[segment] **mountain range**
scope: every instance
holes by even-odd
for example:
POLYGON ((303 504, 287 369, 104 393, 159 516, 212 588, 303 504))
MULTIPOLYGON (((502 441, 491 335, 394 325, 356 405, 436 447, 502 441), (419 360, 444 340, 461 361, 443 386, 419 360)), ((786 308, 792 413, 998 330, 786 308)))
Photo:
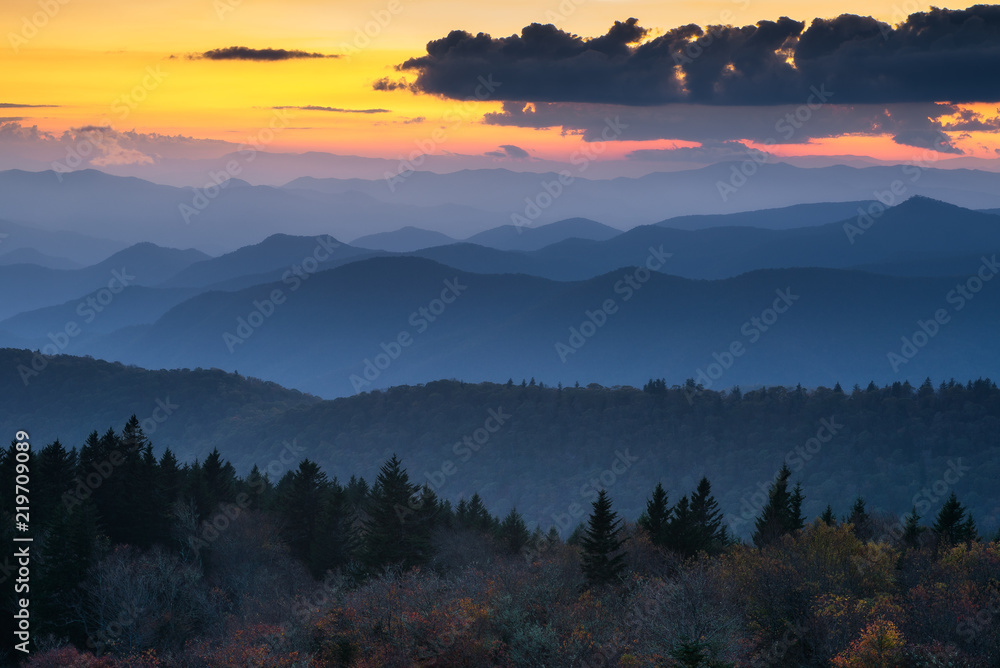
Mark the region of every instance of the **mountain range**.
MULTIPOLYGON (((87 170, 65 173, 10 170, 0 172, 0 214, 13 224, 49 231, 69 229, 77 234, 125 245, 146 241, 177 248, 193 248, 219 255, 256 242, 277 231, 295 235, 330 234, 339 239, 353 239, 410 226, 460 239, 506 224, 528 229, 571 218, 586 218, 623 229, 689 215, 735 213, 821 202, 865 202, 880 198, 890 205, 917 194, 973 209, 1000 208, 1000 173, 919 165, 803 168, 781 163, 755 165, 749 177, 740 171, 741 163, 722 163, 696 170, 652 173, 638 178, 590 179, 586 171, 538 174, 513 172, 501 169, 460 171, 446 174, 410 172, 392 179, 332 179, 298 178, 282 187, 251 185, 221 163, 214 177, 199 188, 169 186, 87 170)), ((79 261, 77 257, 38 248, 47 254, 79 261)))
MULTIPOLYGON (((552 383, 639 384, 652 374, 681 382, 692 377, 708 387, 789 383, 828 384, 993 374, 1000 359, 990 342, 1000 291, 979 277, 992 277, 1000 244, 1000 217, 914 196, 897 206, 851 202, 855 213, 845 220, 785 229, 732 225, 685 229, 647 224, 621 233, 586 218, 520 230, 502 226, 473 238, 485 243, 542 248, 503 250, 465 241, 400 253, 360 248, 324 234, 309 237, 278 234, 218 257, 142 243, 118 252, 99 263, 81 269, 56 269, 30 264, 0 265, 0 277, 11 290, 0 308, 0 345, 93 356, 156 368, 203 366, 238 370, 327 397, 440 378, 502 381, 513 375, 536 376, 552 383), (942 309, 945 315, 918 351, 909 341, 942 309), (973 281, 982 289, 957 298, 955 290, 973 281)), ((801 210, 731 214, 729 220, 792 220, 801 210)), ((811 206, 814 214, 834 216, 841 204, 811 206)))

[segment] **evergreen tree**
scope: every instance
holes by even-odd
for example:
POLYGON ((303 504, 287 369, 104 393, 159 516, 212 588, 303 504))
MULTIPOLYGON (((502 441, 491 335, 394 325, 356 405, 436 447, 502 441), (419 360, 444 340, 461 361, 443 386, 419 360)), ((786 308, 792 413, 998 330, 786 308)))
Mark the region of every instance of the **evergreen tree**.
POLYGON ((527 545, 531 537, 531 535, 523 518, 517 511, 516 508, 512 508, 500 524, 498 532, 498 538, 501 544, 511 553, 516 553, 520 551, 523 546, 527 545))
POLYGON ((796 485, 794 493, 790 494, 788 490, 788 482, 792 472, 787 465, 783 465, 774 481, 769 488, 768 499, 755 523, 755 530, 753 536, 753 541, 756 546, 761 547, 777 540, 782 536, 797 530, 803 526, 804 520, 801 514, 801 505, 804 498, 802 494, 800 485, 796 485))
POLYGON ((315 578, 320 578, 327 572, 347 565, 351 559, 354 547, 354 543, 351 531, 351 514, 349 510, 345 490, 334 480, 323 493, 322 507, 316 519, 315 532, 309 548, 307 564, 315 578))
POLYGON ((613 582, 624 569, 624 554, 621 550, 624 540, 619 537, 622 523, 616 512, 612 510, 612 503, 607 491, 602 489, 593 503, 593 508, 585 534, 581 541, 582 553, 583 571, 589 583, 593 585, 607 584, 613 582))
POLYGON ((719 553, 729 541, 728 533, 723 523, 723 515, 717 502, 711 494, 711 486, 706 476, 699 483, 691 501, 691 513, 693 522, 694 548, 695 553, 702 551, 712 554, 719 553))
POLYGON ((671 518, 671 510, 668 504, 668 496, 661 483, 658 483, 651 498, 647 500, 646 510, 637 521, 638 526, 647 532, 653 545, 664 546, 666 542, 668 526, 671 518))
POLYGON ((361 561, 370 573, 395 564, 407 568, 425 563, 431 557, 430 532, 431 525, 425 521, 427 511, 421 502, 421 488, 411 483, 399 459, 394 455, 381 468, 366 505, 367 517, 362 523, 361 544, 361 561))
POLYGON ((834 512, 832 506, 828 505, 820 517, 819 520, 828 526, 836 526, 836 520, 834 512))
POLYGON ((695 523, 695 518, 687 495, 684 495, 672 509, 671 518, 667 527, 665 547, 686 557, 692 556, 696 553, 698 538, 698 530, 695 523))
POLYGON ((497 526, 497 522, 494 517, 490 514, 478 493, 474 493, 463 511, 456 516, 461 527, 483 532, 490 532, 497 526))
POLYGON ((914 505, 905 520, 902 538, 903 544, 911 548, 915 548, 920 547, 921 537, 925 529, 918 524, 921 518, 917 513, 914 505))
POLYGON ((871 519, 866 510, 866 505, 863 498, 858 497, 853 505, 850 514, 844 519, 845 523, 851 524, 854 535, 861 541, 869 541, 872 537, 871 519))
MULTIPOLYGON (((313 548, 318 536, 321 513, 328 509, 331 484, 326 475, 315 462, 305 459, 293 473, 289 485, 279 500, 284 537, 294 555, 306 562, 310 563, 313 548)), ((325 569, 311 569, 314 575, 321 575, 325 569)))
POLYGON ((933 529, 939 540, 949 545, 976 540, 978 536, 973 518, 967 511, 964 505, 959 502, 953 491, 938 513, 933 529))
POLYGON ((792 532, 800 530, 805 526, 805 518, 802 512, 802 506, 804 502, 804 496, 800 481, 795 486, 792 494, 789 500, 788 520, 787 531, 792 532))

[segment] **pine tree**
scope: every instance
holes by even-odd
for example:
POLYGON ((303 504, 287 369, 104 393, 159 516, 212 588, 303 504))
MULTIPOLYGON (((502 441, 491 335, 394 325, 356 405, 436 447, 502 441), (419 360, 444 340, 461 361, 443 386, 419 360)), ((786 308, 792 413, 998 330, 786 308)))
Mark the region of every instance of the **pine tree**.
POLYGON ((921 518, 917 513, 914 505, 905 520, 902 542, 908 547, 913 548, 919 547, 922 534, 925 528, 918 525, 921 518))
POLYGON ((698 537, 698 532, 688 496, 684 495, 672 509, 671 518, 667 527, 666 534, 665 547, 686 557, 693 556, 696 552, 698 537))
POLYGON ((421 488, 411 483, 398 458, 394 455, 381 468, 366 505, 367 517, 362 523, 361 544, 361 561, 371 573, 391 565, 397 565, 408 568, 425 563, 430 557, 430 523, 426 521, 428 513, 434 510, 423 508, 421 488))
POLYGON ((973 518, 967 511, 964 505, 959 502, 953 491, 938 513, 933 529, 939 540, 950 545, 976 540, 978 536, 973 518))
POLYGON ((637 521, 639 527, 647 532, 653 545, 664 546, 666 542, 668 526, 671 518, 671 510, 668 504, 668 496, 661 483, 658 483, 651 498, 647 501, 646 510, 637 521))
POLYGON ((864 542, 870 540, 872 536, 870 517, 866 510, 866 505, 863 498, 858 497, 852 507, 851 513, 845 519, 845 523, 851 524, 854 535, 860 540, 864 542))
POLYGON ((495 518, 490 514, 478 493, 474 493, 464 510, 457 516, 460 526, 470 529, 482 532, 491 532, 497 525, 495 518))
MULTIPOLYGON (((305 459, 293 473, 289 486, 279 501, 283 527, 283 535, 294 555, 308 563, 312 554, 313 546, 318 537, 320 517, 329 502, 328 494, 331 490, 331 484, 326 475, 315 462, 305 459)), ((314 576, 321 575, 325 569, 312 569, 314 576)))
POLYGON ((802 512, 802 506, 805 498, 802 489, 801 483, 796 483, 789 501, 789 506, 787 524, 786 528, 789 533, 801 530, 805 524, 805 518, 802 512))
POLYGON ((345 490, 335 480, 323 491, 322 507, 316 519, 315 532, 309 548, 307 564, 315 578, 320 578, 328 571, 347 565, 351 558, 354 546, 351 530, 351 517, 348 507, 345 490))
POLYGON ((691 500, 691 511, 693 523, 694 547, 695 553, 703 551, 712 554, 719 553, 729 541, 728 533, 723 523, 723 515, 717 502, 711 494, 711 486, 707 477, 703 477, 697 487, 696 491, 691 500))
POLYGON ((796 485, 793 495, 788 493, 788 481, 791 475, 791 470, 784 464, 769 489, 768 500, 756 521, 753 541, 756 546, 761 547, 777 540, 782 536, 797 530, 803 526, 804 520, 801 514, 801 505, 804 498, 802 494, 800 485, 796 485))
POLYGON ((622 523, 616 512, 612 510, 612 503, 607 491, 602 489, 593 503, 593 508, 584 537, 581 542, 582 552, 583 571, 589 583, 593 585, 609 584, 615 580, 624 569, 624 554, 621 550, 624 540, 619 537, 622 523))
POLYGON ((530 541, 531 535, 523 518, 517 511, 515 507, 510 511, 501 523, 498 530, 498 538, 501 544, 511 553, 517 553, 530 541))
POLYGON ((836 520, 834 512, 832 506, 828 505, 820 517, 819 520, 828 526, 836 526, 836 520))

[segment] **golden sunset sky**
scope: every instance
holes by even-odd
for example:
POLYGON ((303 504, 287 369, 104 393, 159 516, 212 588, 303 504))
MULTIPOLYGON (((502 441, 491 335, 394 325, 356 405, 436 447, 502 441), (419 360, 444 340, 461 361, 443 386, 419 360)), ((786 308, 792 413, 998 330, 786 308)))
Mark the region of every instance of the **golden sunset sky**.
MULTIPOLYGON (((409 151, 461 103, 405 90, 373 91, 372 82, 383 77, 413 79, 413 73, 393 71, 395 65, 424 53, 425 45, 455 29, 501 37, 514 34, 532 22, 548 23, 584 37, 603 35, 614 22, 634 17, 654 35, 686 23, 748 25, 785 16, 804 21, 850 13, 871 16, 896 25, 910 12, 928 10, 929 2, 877 0, 805 3, 769 0, 651 2, 594 0, 475 2, 447 0, 358 0, 353 2, 309 0, 65 0, 5 0, 0 6, 0 22, 5 27, 0 64, 0 118, 56 134, 84 126, 110 125, 117 130, 243 142, 269 124, 276 107, 327 107, 347 111, 289 110, 290 124, 275 137, 270 150, 317 151, 376 157, 395 157, 409 151), (340 56, 272 62, 197 59, 190 56, 236 46, 297 50, 340 56)), ((483 124, 482 114, 501 110, 501 102, 487 101, 473 104, 466 120, 435 150, 478 155, 504 144, 525 147, 534 157, 562 160, 584 142, 579 133, 483 124)), ((842 136, 771 148, 778 155, 850 154, 904 161, 915 152, 885 136, 842 136)), ((997 139, 993 133, 966 132, 954 142, 969 156, 996 158, 997 139)), ((607 154, 613 158, 639 148, 695 146, 695 142, 658 139, 616 142, 607 154)), ((995 116, 996 104, 979 104, 962 107, 995 116)))

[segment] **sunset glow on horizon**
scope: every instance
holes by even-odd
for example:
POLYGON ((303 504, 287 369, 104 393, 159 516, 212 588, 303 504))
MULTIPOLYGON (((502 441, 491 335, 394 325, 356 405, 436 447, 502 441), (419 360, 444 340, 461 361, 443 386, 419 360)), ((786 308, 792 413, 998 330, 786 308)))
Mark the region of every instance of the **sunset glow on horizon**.
MULTIPOLYGON (((23 137, 31 127, 50 139, 88 127, 109 127, 115 131, 241 144, 253 138, 279 112, 285 120, 266 150, 396 158, 418 152, 482 156, 506 144, 522 148, 532 159, 564 161, 593 140, 583 126, 486 121, 485 114, 503 115, 504 103, 488 96, 472 103, 412 90, 373 90, 375 80, 413 84, 417 72, 396 70, 401 63, 425 54, 425 45, 457 29, 499 37, 518 33, 531 22, 548 23, 584 38, 602 35, 616 22, 635 16, 647 31, 642 44, 686 23, 748 25, 785 16, 810 23, 802 5, 788 2, 688 2, 671 3, 565 0, 546 6, 522 1, 484 6, 448 1, 412 4, 404 0, 334 4, 302 0, 290 4, 244 0, 191 0, 137 4, 111 0, 92 3, 19 1, 4 3, 0 16, 9 28, 0 60, 0 122, 8 133, 23 137), (235 46, 296 51, 326 56, 277 60, 213 60, 199 54, 235 46), (446 130, 446 141, 430 140, 440 127, 446 130)), ((782 156, 856 156, 895 161, 918 159, 925 149, 894 140, 893 133, 861 124, 861 128, 767 144, 758 136, 719 137, 782 156)), ((905 21, 902 11, 925 11, 930 4, 885 2, 819 3, 808 10, 828 18, 854 12, 894 24, 905 21)), ((1000 147, 993 126, 980 130, 947 131, 952 147, 944 157, 998 158, 1000 147)), ((700 146, 702 139, 678 136, 621 136, 602 152, 601 159, 623 159, 634 150, 700 146)), ((964 112, 987 121, 998 116, 996 103, 957 104, 950 117, 964 112)), ((649 107, 620 106, 622 119, 649 112, 649 107)), ((786 110, 777 108, 773 115, 777 124, 786 110)))

